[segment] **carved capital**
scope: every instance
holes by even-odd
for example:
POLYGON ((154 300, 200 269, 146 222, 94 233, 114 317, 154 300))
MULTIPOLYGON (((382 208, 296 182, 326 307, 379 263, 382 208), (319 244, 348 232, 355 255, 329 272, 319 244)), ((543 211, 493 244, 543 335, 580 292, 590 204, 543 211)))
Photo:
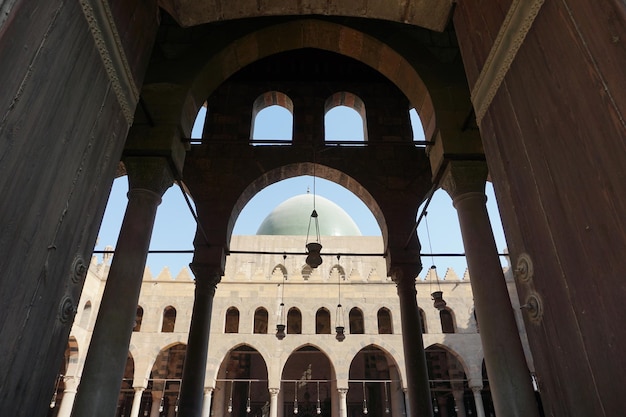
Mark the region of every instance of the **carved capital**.
POLYGON ((390 271, 390 275, 392 280, 400 287, 402 287, 406 285, 414 287, 417 278, 422 268, 421 262, 417 261, 413 263, 396 263, 391 265, 390 271))
POLYGON ((441 180, 440 186, 449 194, 453 201, 457 198, 469 193, 482 193, 484 196, 486 182, 488 173, 488 168, 485 161, 451 161, 448 164, 441 180))
POLYGON ((196 262, 190 263, 190 268, 195 276, 196 286, 198 288, 202 287, 203 288, 214 289, 221 280, 223 273, 223 267, 211 264, 204 264, 196 262))
POLYGON ((280 391, 280 389, 278 388, 269 388, 269 392, 272 397, 277 397, 280 391))
POLYGON ((173 184, 174 180, 168 160, 162 157, 127 157, 123 160, 129 179, 129 187, 130 191, 141 189, 150 191, 161 197, 169 187, 173 184))

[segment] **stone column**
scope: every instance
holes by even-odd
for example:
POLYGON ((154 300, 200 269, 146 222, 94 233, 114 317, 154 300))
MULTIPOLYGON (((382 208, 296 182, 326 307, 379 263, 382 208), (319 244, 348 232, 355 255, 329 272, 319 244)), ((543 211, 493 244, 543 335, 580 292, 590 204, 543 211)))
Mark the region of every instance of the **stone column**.
POLYGON ((339 417, 347 417, 347 398, 348 388, 339 388, 337 389, 339 400, 338 404, 339 406, 339 417))
POLYGON ((78 378, 71 376, 65 376, 64 379, 65 388, 63 394, 57 417, 69 417, 72 409, 77 391, 78 382, 78 378))
POLYGON ((403 387, 404 403, 404 415, 406 416, 410 416, 410 406, 409 402, 408 389, 404 388, 403 387))
POLYGON ((150 412, 150 417, 159 417, 160 413, 161 399, 163 398, 164 392, 162 391, 152 391, 152 404, 150 412))
POLYGON ((204 394, 202 410, 202 417, 209 417, 210 415, 211 403, 213 390, 214 389, 209 387, 204 389, 204 394))
POLYGON ((415 286, 415 280, 421 269, 420 263, 413 263, 399 264, 392 264, 391 271, 392 278, 397 285, 400 306, 403 346, 406 368, 406 387, 408 391, 407 416, 413 416, 428 417, 432 415, 431 401, 426 358, 420 321, 419 309, 417 303, 417 294, 415 286))
POLYGON ((464 400, 464 391, 461 389, 456 389, 458 390, 453 390, 453 395, 455 402, 456 412, 456 416, 459 417, 466 417, 466 412, 464 400))
POLYGON ((442 187, 451 196, 458 215, 470 276, 476 311, 484 353, 485 362, 490 383, 496 414, 502 416, 536 417, 539 415, 530 377, 503 273, 486 207, 486 197, 484 191, 488 171, 485 161, 453 161, 448 164, 442 180, 442 187))
POLYGON ((187 347, 180 392, 179 417, 200 417, 202 412, 202 404, 203 400, 209 337, 213 302, 216 286, 219 282, 223 273, 223 265, 210 265, 194 262, 190 266, 195 276, 195 295, 187 347))
POLYGON ((278 417, 278 395, 280 391, 278 388, 271 388, 269 389, 270 395, 270 416, 268 417, 278 417))
POLYGON ((472 390, 474 398, 477 417, 485 417, 485 413, 484 408, 481 391, 482 391, 482 387, 480 386, 471 386, 470 389, 472 390))
POLYGON ((145 391, 145 387, 135 387, 134 390, 134 394, 130 417, 138 417, 139 415, 142 396, 143 392, 145 391))
POLYGON ((121 228, 94 329, 72 414, 75 417, 110 417, 115 413, 128 353, 147 256, 157 208, 165 191, 172 185, 173 179, 168 162, 165 158, 155 157, 133 157, 124 160, 129 181, 128 203, 121 228))

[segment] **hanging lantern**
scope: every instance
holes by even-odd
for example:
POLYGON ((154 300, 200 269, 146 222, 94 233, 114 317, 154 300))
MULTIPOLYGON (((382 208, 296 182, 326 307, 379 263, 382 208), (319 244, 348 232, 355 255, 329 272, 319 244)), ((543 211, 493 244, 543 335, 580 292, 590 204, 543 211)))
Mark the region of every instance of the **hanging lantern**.
POLYGON ((367 401, 366 390, 365 386, 365 382, 363 382, 363 414, 366 415, 368 414, 367 401))
MULTIPOLYGON (((281 302, 279 306, 278 317, 278 322, 276 328, 276 338, 279 340, 283 340, 285 337, 285 328, 286 330, 285 321, 284 295, 285 279, 285 274, 283 274, 282 284, 281 289, 281 302)), ((283 255, 283 263, 285 263, 286 255, 283 255)))
POLYGON ((431 294, 432 299, 434 302, 434 307, 439 310, 444 310, 447 304, 445 300, 443 298, 443 292, 441 291, 436 291, 431 294))
POLYGON ((285 332, 286 326, 284 323, 284 303, 281 302, 280 306, 279 307, 279 321, 276 327, 277 329, 276 333, 276 337, 279 341, 280 340, 284 339, 286 334, 285 332))
MULTIPOLYGON (((336 334, 336 341, 342 342, 346 337, 344 332, 345 328, 344 317, 344 313, 343 308, 341 302, 341 273, 338 269, 338 302, 336 312, 336 328, 335 326, 336 334)), ((340 256, 338 253, 337 258, 337 264, 339 267, 340 256)))
POLYGON ((321 265, 323 261, 322 260, 320 252, 321 252, 322 246, 319 242, 310 242, 306 244, 308 254, 305 263, 314 269, 321 265))
POLYGON ((316 414, 319 415, 321 414, 321 404, 319 394, 319 381, 317 381, 317 395, 316 410, 316 414))
POLYGON ((227 410, 228 413, 232 413, 233 409, 233 389, 234 381, 235 380, 231 381, 231 386, 229 399, 228 403, 227 410))
POLYGON ((336 328, 335 326, 336 334, 336 339, 340 342, 344 340, 345 340, 346 335, 345 337, 344 315, 343 308, 341 304, 337 304, 336 319, 336 328))
POLYGON ((295 386, 294 402, 293 414, 298 414, 299 410, 298 409, 298 382, 295 382, 294 388, 295 386))

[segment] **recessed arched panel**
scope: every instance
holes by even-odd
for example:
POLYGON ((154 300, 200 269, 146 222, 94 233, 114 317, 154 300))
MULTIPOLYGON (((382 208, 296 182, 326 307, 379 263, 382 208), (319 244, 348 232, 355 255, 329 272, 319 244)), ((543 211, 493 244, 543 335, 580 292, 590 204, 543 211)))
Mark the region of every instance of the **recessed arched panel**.
POLYGON ((289 309, 287 316, 287 334, 302 334, 302 315, 299 309, 293 307, 289 309))
POLYGON ((331 334, 331 319, 329 310, 325 308, 321 308, 317 310, 315 318, 316 320, 316 334, 331 334))
POLYGON ((391 313, 389 309, 384 307, 379 309, 377 313, 378 331, 379 334, 393 334, 393 325, 391 313))
POLYGON ((224 329, 225 333, 239 333, 239 319, 240 317, 238 309, 234 307, 230 307, 226 312, 225 321, 225 327, 224 329))
POLYGON ((349 315, 349 328, 350 334, 364 334, 364 323, 363 312, 359 308, 355 307, 350 310, 349 315))
POLYGON ((136 312, 136 316, 133 329, 133 332, 139 332, 141 329, 144 311, 142 307, 138 305, 136 312))
POLYGON ((164 309, 163 314, 163 319, 162 323, 161 332, 165 333, 169 333, 174 332, 176 320, 176 310, 173 306, 169 306, 164 309))
POLYGON ((268 334, 268 312, 264 307, 260 307, 255 310, 254 317, 253 332, 256 334, 268 334))

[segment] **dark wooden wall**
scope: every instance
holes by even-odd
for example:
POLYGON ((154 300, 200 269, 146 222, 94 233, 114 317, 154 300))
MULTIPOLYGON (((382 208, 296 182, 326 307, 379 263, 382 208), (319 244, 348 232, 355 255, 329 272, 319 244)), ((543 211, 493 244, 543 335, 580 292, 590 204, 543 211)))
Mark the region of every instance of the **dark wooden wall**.
MULTIPOLYGON (((88 264, 116 168, 122 151, 128 128, 79 2, 17 0, 0 30, 0 176, 0 319, 0 416, 44 416, 53 391, 55 378, 60 368, 70 328, 84 282, 71 271, 74 260, 80 257, 88 264)), ((156 2, 135 2, 113 1, 112 9, 120 24, 119 31, 137 83, 141 82, 158 22, 156 2)))
MULTIPOLYGON (((528 332, 547 415, 562 416, 607 416, 623 414, 623 372, 626 368, 626 332, 621 322, 626 315, 626 255, 626 172, 624 165, 626 150, 626 127, 624 121, 626 106, 626 55, 624 50, 626 5, 620 0, 593 2, 583 0, 545 1, 481 125, 481 132, 514 265, 520 253, 528 253, 534 262, 534 278, 528 283, 518 283, 522 303, 531 292, 538 294, 543 303, 544 317, 538 322, 527 320, 528 332)), ((454 19, 471 90, 475 83, 511 1, 458 2, 454 19)))

